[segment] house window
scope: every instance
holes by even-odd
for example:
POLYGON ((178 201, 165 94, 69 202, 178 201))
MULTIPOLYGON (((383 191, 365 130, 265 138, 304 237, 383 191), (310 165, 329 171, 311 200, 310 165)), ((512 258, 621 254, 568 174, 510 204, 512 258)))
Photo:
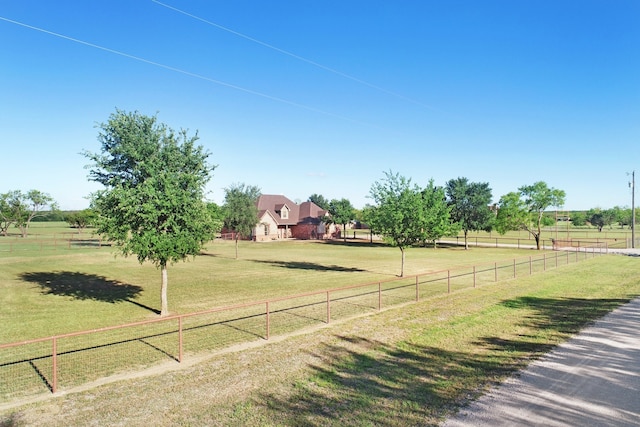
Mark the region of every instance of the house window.
POLYGON ((288 219, 288 212, 289 212, 287 208, 283 208, 281 212, 281 218, 284 219, 288 219))
POLYGON ((264 224, 264 232, 265 236, 269 235, 269 224, 264 224))

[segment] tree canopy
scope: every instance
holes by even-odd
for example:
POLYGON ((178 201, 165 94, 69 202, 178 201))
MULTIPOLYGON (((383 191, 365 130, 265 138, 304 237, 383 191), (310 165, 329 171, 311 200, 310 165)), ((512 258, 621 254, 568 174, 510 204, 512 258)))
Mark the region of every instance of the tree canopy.
POLYGON ((464 233, 465 249, 468 249, 468 231, 491 231, 495 215, 490 208, 492 197, 491 189, 488 183, 469 182, 467 178, 460 177, 448 181, 445 186, 448 203, 451 208, 451 220, 459 224, 464 233))
POLYGON ((332 199, 329 204, 329 208, 328 211, 330 215, 331 221, 335 224, 340 224, 343 226, 342 235, 343 233, 343 238, 346 242, 346 225, 355 219, 355 210, 350 201, 345 198, 339 199, 332 199))
POLYGON ((425 244, 428 242, 432 243, 435 249, 437 240, 446 235, 456 235, 459 231, 459 224, 452 222, 450 213, 451 209, 447 202, 444 188, 435 185, 432 178, 426 187, 421 191, 423 203, 423 236, 422 240, 425 244))
POLYGON ((540 239, 544 210, 553 206, 558 207, 564 205, 565 192, 562 190, 551 188, 544 182, 538 181, 532 185, 528 185, 520 187, 517 192, 511 192, 501 197, 498 206, 498 211, 496 219, 496 228, 499 233, 503 234, 510 230, 526 230, 535 238, 537 250, 541 250, 541 243, 540 239))
POLYGON ((258 222, 258 217, 257 200, 261 193, 259 187, 236 183, 224 189, 225 193, 224 212, 223 216, 224 220, 224 227, 228 230, 235 232, 236 260, 238 257, 238 240, 239 236, 248 237, 251 235, 253 229, 258 222))
POLYGON ((12 225, 20 229, 22 238, 27 236, 29 225, 33 219, 44 216, 50 211, 56 211, 57 205, 53 198, 48 194, 38 190, 32 189, 25 193, 19 190, 10 191, 6 193, 0 194, 0 233, 6 236, 9 227, 12 225))
POLYGON ((209 154, 202 147, 195 144, 199 136, 188 136, 185 130, 177 132, 158 122, 156 117, 116 110, 106 123, 101 123, 98 139, 101 144, 101 153, 84 152, 85 156, 91 161, 89 179, 102 184, 105 188, 92 194, 92 208, 99 214, 96 220, 97 232, 116 244, 123 256, 136 255, 139 262, 149 261, 162 270, 161 301, 161 315, 168 315, 167 290, 167 265, 199 254, 205 244, 214 237, 216 230, 204 199, 205 187, 215 167, 208 163, 209 154))
POLYGON ((417 243, 427 241, 434 241, 442 236, 450 227, 450 221, 442 189, 434 186, 432 180, 425 190, 410 182, 412 180, 391 172, 385 172, 385 178, 374 183, 370 190, 370 197, 374 202, 374 206, 367 206, 363 213, 372 230, 382 235, 385 240, 400 249, 402 258, 400 277, 404 276, 405 249, 417 243))
POLYGON ((309 195, 308 201, 315 203, 318 206, 322 209, 328 211, 330 202, 323 195, 314 193, 310 197, 309 195))
POLYGON ((96 214, 93 210, 89 209, 84 209, 84 210, 76 212, 71 213, 66 215, 66 220, 71 226, 77 228, 81 232, 88 226, 92 225, 96 218, 96 214))

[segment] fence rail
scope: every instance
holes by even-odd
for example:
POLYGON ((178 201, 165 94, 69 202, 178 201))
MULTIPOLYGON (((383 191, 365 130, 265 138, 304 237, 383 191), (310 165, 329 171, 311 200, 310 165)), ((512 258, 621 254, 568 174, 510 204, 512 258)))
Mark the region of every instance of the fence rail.
POLYGON ((69 236, 61 235, 55 235, 50 238, 37 238, 29 237, 25 238, 17 237, 3 237, 0 240, 0 253, 5 252, 11 253, 33 251, 57 250, 78 249, 99 249, 109 244, 102 241, 102 239, 97 237, 85 236, 74 234, 69 236))
POLYGON ((600 245, 537 255, 430 272, 411 276, 384 280, 211 309, 203 311, 17 342, 0 345, 0 403, 43 393, 52 393, 124 371, 144 368, 163 361, 182 362, 186 355, 221 349, 234 344, 261 339, 268 340, 275 334, 284 334, 317 324, 345 318, 466 288, 532 274, 606 253, 607 247, 600 245))

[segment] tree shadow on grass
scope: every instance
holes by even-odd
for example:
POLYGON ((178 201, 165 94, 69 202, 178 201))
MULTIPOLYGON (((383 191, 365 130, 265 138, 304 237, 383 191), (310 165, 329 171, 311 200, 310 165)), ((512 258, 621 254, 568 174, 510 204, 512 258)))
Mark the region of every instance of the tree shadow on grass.
POLYGON ((294 261, 259 260, 249 260, 258 263, 269 264, 275 266, 284 268, 295 269, 319 271, 350 272, 366 272, 367 270, 356 268, 344 267, 336 265, 324 265, 310 262, 294 261))
POLYGON ((140 286, 127 284, 112 280, 98 275, 64 271, 56 272, 25 272, 19 276, 22 280, 33 283, 39 286, 43 294, 50 295, 64 296, 79 300, 90 300, 111 303, 128 302, 159 315, 160 311, 133 300, 141 294, 142 290, 140 286))
MULTIPOLYGON (((521 297, 501 302, 501 305, 517 310, 526 310, 519 318, 521 324, 531 330, 531 335, 487 336, 471 337, 464 350, 456 351, 408 342, 402 342, 392 345, 355 336, 339 336, 337 344, 327 345, 312 354, 318 362, 311 366, 311 372, 307 378, 296 383, 291 394, 285 398, 280 394, 264 392, 260 398, 279 421, 293 425, 439 425, 444 418, 480 395, 486 388, 497 384, 551 350, 556 344, 533 335, 555 335, 558 343, 631 299, 594 299, 521 297)), ((549 372, 549 381, 558 376, 559 372, 549 372)), ((612 421, 602 418, 603 425, 612 421)))
POLYGON ((522 321, 523 325, 540 329, 551 330, 557 333, 565 335, 574 334, 616 308, 630 301, 634 297, 610 299, 551 298, 542 298, 530 296, 525 296, 502 301, 501 305, 515 309, 526 309, 533 312, 522 321))
POLYGON ((293 395, 283 399, 280 394, 266 394, 260 396, 286 425, 438 425, 445 413, 460 396, 475 391, 465 389, 466 377, 475 378, 480 371, 489 374, 484 380, 505 376, 515 369, 499 357, 485 358, 479 355, 448 351, 437 348, 405 343, 390 345, 363 338, 340 337, 343 341, 333 345, 327 345, 313 356, 321 361, 312 367, 312 373, 309 378, 296 384, 293 395))

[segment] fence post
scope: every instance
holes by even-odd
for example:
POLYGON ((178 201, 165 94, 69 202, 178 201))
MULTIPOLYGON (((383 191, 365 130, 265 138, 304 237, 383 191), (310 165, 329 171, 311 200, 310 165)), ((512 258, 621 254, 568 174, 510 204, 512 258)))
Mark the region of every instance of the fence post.
POLYGON ((530 271, 530 275, 532 275, 532 256, 529 256, 529 263, 530 271))
POLYGON ((382 310, 381 309, 382 302, 381 293, 381 282, 378 282, 378 311, 382 310))
POLYGON ((270 336, 270 318, 269 301, 266 301, 266 340, 269 340, 270 336))
POLYGON ((327 305, 327 324, 331 323, 330 322, 331 317, 330 306, 330 293, 331 292, 327 291, 327 297, 326 301, 327 305))
POLYGON ((516 260, 514 257, 513 264, 513 277, 516 278, 516 260))
POLYGON ((497 266, 497 262, 495 262, 494 267, 494 272, 495 280, 497 283, 498 279, 497 266))
POLYGON ((57 389, 57 338, 54 336, 52 339, 52 385, 51 383, 52 393, 56 394, 57 389))
POLYGON ((419 301, 419 277, 420 276, 416 275, 416 301, 419 301))
POLYGON ((544 253, 543 256, 543 271, 546 271, 546 253, 544 253))
POLYGON ((474 264, 473 269, 473 286, 475 289, 476 285, 476 267, 474 264))
POLYGON ((183 358, 183 330, 182 321, 182 317, 181 315, 178 319, 178 323, 179 329, 178 333, 179 337, 179 351, 178 362, 182 364, 183 358))
POLYGON ((448 293, 452 292, 451 291, 450 286, 450 270, 447 270, 448 278, 447 276, 448 286, 448 293))
POLYGON ((556 250, 555 255, 555 266, 557 269, 558 265, 558 253, 556 250))

